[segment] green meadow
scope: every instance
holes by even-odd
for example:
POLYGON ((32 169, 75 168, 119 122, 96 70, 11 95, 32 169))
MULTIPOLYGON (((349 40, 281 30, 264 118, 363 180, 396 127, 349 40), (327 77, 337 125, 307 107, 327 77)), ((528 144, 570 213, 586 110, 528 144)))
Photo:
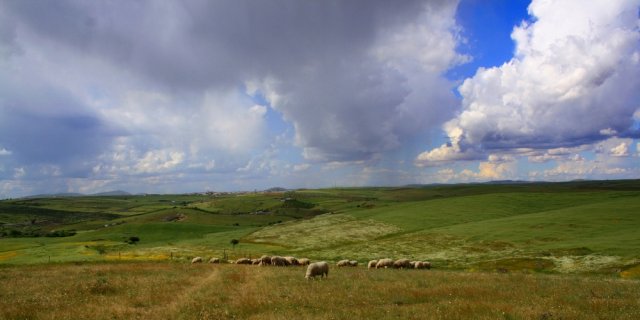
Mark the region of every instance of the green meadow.
POLYGON ((316 260, 354 259, 363 262, 384 257, 431 261, 436 268, 477 271, 518 270, 558 273, 600 273, 634 277, 640 264, 640 196, 640 180, 555 183, 485 184, 422 186, 395 188, 339 188, 280 192, 213 195, 160 195, 48 198, 5 200, 0 203, 0 264, 34 264, 54 262, 129 260, 188 260, 196 256, 238 258, 270 254, 304 256, 316 260), (233 238, 240 242, 234 246, 230 243, 233 238), (129 241, 133 236, 140 241, 129 241))
POLYGON ((427 319, 637 319, 640 315, 640 180, 556 183, 488 184, 417 186, 397 188, 342 188, 213 195, 165 195, 15 199, 0 201, 0 319, 59 319, 80 318, 103 319, 282 319, 296 317, 310 319, 394 318, 427 319), (329 278, 309 281, 304 279, 305 267, 264 267, 224 263, 242 257, 254 258, 264 254, 303 257, 331 262, 329 278), (431 261, 432 270, 366 269, 367 260, 385 258, 431 261), (190 264, 195 256, 227 259, 221 264, 190 264), (335 262, 344 258, 361 262, 357 268, 337 268, 335 262))

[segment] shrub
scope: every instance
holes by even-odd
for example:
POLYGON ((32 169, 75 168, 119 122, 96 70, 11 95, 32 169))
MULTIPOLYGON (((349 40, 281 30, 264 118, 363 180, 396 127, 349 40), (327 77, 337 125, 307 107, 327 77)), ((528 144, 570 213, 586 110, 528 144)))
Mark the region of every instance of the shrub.
POLYGON ((22 232, 19 230, 18 230, 13 229, 9 231, 9 237, 18 237, 22 236, 22 232))
POLYGON ((135 244, 140 241, 139 237, 135 236, 132 236, 128 238, 125 242, 127 242, 129 244, 135 244))
POLYGON ((101 255, 105 254, 107 251, 107 247, 103 245, 97 245, 92 248, 94 249, 101 255))
POLYGON ((54 230, 44 235, 47 237, 65 237, 72 236, 76 234, 76 231, 74 230, 54 230))
POLYGON ((283 202, 282 207, 285 208, 296 208, 300 209, 300 208, 304 209, 308 209, 313 208, 316 204, 300 201, 296 199, 287 199, 283 202))

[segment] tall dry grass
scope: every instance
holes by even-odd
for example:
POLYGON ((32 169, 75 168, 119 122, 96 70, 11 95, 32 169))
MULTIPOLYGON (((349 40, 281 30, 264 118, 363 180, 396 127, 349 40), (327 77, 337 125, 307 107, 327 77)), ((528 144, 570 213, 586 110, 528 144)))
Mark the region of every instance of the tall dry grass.
POLYGON ((263 267, 240 265, 191 265, 176 263, 114 263, 110 264, 74 264, 0 268, 0 318, 5 319, 286 319, 294 318, 307 319, 391 319, 395 318, 420 319, 640 319, 640 281, 560 275, 471 273, 416 270, 367 270, 363 268, 331 268, 328 279, 306 281, 303 267, 263 267))

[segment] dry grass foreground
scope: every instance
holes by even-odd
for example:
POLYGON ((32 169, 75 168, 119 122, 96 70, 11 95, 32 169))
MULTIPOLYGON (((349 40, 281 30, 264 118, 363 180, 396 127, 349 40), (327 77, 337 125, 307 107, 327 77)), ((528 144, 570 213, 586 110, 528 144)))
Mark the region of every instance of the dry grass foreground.
POLYGON ((159 262, 138 263, 67 264, 11 267, 0 267, 0 319, 289 319, 293 318, 310 319, 605 319, 640 319, 640 281, 555 275, 475 273, 415 270, 368 270, 364 268, 331 268, 328 279, 306 281, 303 267, 263 267, 239 265, 193 265, 159 262))

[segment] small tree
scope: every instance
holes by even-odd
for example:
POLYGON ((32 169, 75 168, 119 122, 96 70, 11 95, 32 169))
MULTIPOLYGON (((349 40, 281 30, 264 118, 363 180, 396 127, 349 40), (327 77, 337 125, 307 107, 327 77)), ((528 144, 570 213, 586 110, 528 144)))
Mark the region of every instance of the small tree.
POLYGON ((239 244, 239 240, 235 239, 232 239, 230 242, 232 245, 235 250, 235 245, 239 244))
POLYGON ((135 244, 140 241, 139 237, 135 236, 132 236, 130 237, 125 241, 130 244, 135 244))

